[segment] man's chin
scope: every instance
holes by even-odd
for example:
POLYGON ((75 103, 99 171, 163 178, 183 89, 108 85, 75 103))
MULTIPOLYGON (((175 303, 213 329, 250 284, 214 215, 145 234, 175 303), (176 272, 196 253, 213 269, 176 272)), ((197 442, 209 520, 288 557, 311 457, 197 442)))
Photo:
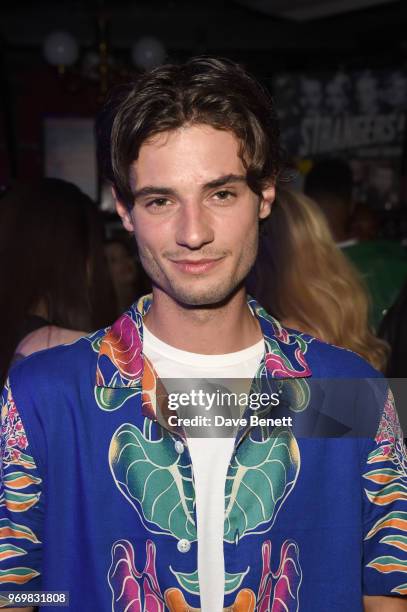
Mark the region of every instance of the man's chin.
POLYGON ((191 288, 186 289, 177 288, 173 288, 172 297, 182 306, 193 308, 207 308, 220 306, 228 302, 236 292, 243 286, 240 284, 237 286, 229 287, 229 290, 226 286, 199 290, 191 290, 191 288))

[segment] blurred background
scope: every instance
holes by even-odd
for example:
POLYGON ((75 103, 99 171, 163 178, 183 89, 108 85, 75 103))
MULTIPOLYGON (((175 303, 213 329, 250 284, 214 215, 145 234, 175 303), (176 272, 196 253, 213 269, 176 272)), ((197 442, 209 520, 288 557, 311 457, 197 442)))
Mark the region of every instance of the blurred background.
POLYGON ((5 0, 2 4, 0 26, 1 123, 0 128, 0 184, 6 186, 14 179, 32 178, 40 174, 72 180, 107 210, 110 203, 98 178, 94 147, 93 121, 107 90, 113 85, 130 79, 139 72, 168 60, 181 61, 191 56, 204 53, 227 57, 242 63, 259 78, 272 93, 280 113, 284 143, 300 170, 299 183, 315 159, 341 155, 351 163, 355 181, 355 193, 358 203, 366 204, 380 215, 382 233, 392 237, 407 235, 406 220, 402 208, 407 209, 405 138, 405 112, 407 104, 407 5, 392 0, 207 0, 203 3, 184 0, 93 1, 37 2, 5 0))
MULTIPOLYGON (((205 54, 226 57, 242 63, 271 92, 280 117, 283 141, 294 169, 290 185, 299 192, 305 190, 327 214, 327 204, 317 200, 322 188, 306 189, 307 179, 321 161, 345 162, 351 171, 351 201, 345 193, 348 218, 337 221, 343 224, 342 232, 334 219, 328 219, 335 242, 346 253, 369 285, 371 308, 370 321, 375 331, 407 278, 407 148, 406 125, 407 93, 407 3, 390 0, 208 0, 201 2, 186 0, 78 0, 30 2, 26 0, 3 1, 0 16, 0 188, 5 194, 14 183, 26 183, 46 176, 72 182, 95 202, 103 218, 105 249, 120 310, 149 285, 134 257, 134 244, 124 235, 113 208, 109 187, 102 181, 97 169, 94 130, 94 120, 109 89, 167 61, 181 62, 194 55, 205 54), (385 296, 374 295, 383 288, 383 278, 398 268, 385 296)), ((341 170, 335 169, 331 182, 338 184, 341 170)), ((344 193, 329 196, 339 199, 344 193)))

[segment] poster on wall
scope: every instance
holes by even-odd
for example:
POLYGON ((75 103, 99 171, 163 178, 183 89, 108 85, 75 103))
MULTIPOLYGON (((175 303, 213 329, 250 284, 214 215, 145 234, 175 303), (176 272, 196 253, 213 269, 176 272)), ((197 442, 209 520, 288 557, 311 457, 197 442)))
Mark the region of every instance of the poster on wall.
POLYGON ((406 123, 407 93, 407 73, 401 70, 385 71, 364 70, 358 72, 314 73, 302 74, 294 73, 278 74, 273 81, 273 92, 281 123, 283 142, 289 154, 299 162, 310 161, 328 157, 342 157, 349 161, 353 170, 355 185, 355 199, 379 210, 391 210, 400 206, 400 175, 406 123))
POLYGON ((44 154, 45 176, 63 179, 73 183, 93 199, 96 200, 98 193, 98 187, 96 151, 94 128, 94 120, 90 118, 76 117, 65 117, 50 116, 44 118, 43 124, 44 138, 44 154))

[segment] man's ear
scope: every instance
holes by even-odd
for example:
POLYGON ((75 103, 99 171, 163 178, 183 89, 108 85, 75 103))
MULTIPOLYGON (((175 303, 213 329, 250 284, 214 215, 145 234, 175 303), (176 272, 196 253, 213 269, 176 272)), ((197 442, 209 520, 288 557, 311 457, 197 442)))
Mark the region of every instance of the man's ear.
POLYGON ((259 219, 263 219, 267 218, 270 214, 273 202, 274 202, 276 193, 275 186, 274 184, 270 184, 263 189, 261 198, 260 202, 259 213, 259 219))
POLYGON ((118 197, 113 186, 112 188, 112 195, 114 200, 117 213, 120 217, 122 221, 124 228, 128 231, 132 233, 134 232, 134 226, 132 217, 131 213, 127 207, 118 197))

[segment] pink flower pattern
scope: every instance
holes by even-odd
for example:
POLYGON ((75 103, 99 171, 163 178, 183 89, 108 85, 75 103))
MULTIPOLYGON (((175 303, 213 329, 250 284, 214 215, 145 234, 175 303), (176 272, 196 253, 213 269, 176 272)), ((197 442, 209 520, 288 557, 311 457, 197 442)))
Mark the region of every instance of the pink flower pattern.
POLYGON ((302 579, 302 572, 299 560, 299 549, 297 543, 291 540, 286 540, 283 544, 280 551, 280 561, 278 569, 274 574, 271 570, 271 541, 268 540, 263 543, 262 550, 263 566, 257 599, 257 603, 256 612, 284 612, 298 609, 298 594, 302 579))
POLYGON ((112 612, 165 612, 165 606, 164 599, 161 593, 157 578, 155 565, 156 547, 150 539, 146 543, 146 563, 143 571, 138 571, 135 562, 135 552, 132 544, 126 540, 119 540, 114 543, 112 549, 112 561, 109 571, 108 578, 113 597, 112 606, 112 612))
POLYGON ((5 409, 6 411, 3 417, 1 429, 2 451, 3 464, 6 465, 10 463, 14 463, 20 460, 22 452, 26 450, 28 446, 28 443, 25 431, 19 414, 10 390, 9 389, 5 409))
POLYGON ((375 439, 376 443, 380 444, 385 441, 390 443, 387 449, 387 455, 390 451, 390 446, 394 444, 395 440, 403 437, 401 428, 395 406, 392 392, 389 390, 387 399, 384 408, 381 420, 375 439))

